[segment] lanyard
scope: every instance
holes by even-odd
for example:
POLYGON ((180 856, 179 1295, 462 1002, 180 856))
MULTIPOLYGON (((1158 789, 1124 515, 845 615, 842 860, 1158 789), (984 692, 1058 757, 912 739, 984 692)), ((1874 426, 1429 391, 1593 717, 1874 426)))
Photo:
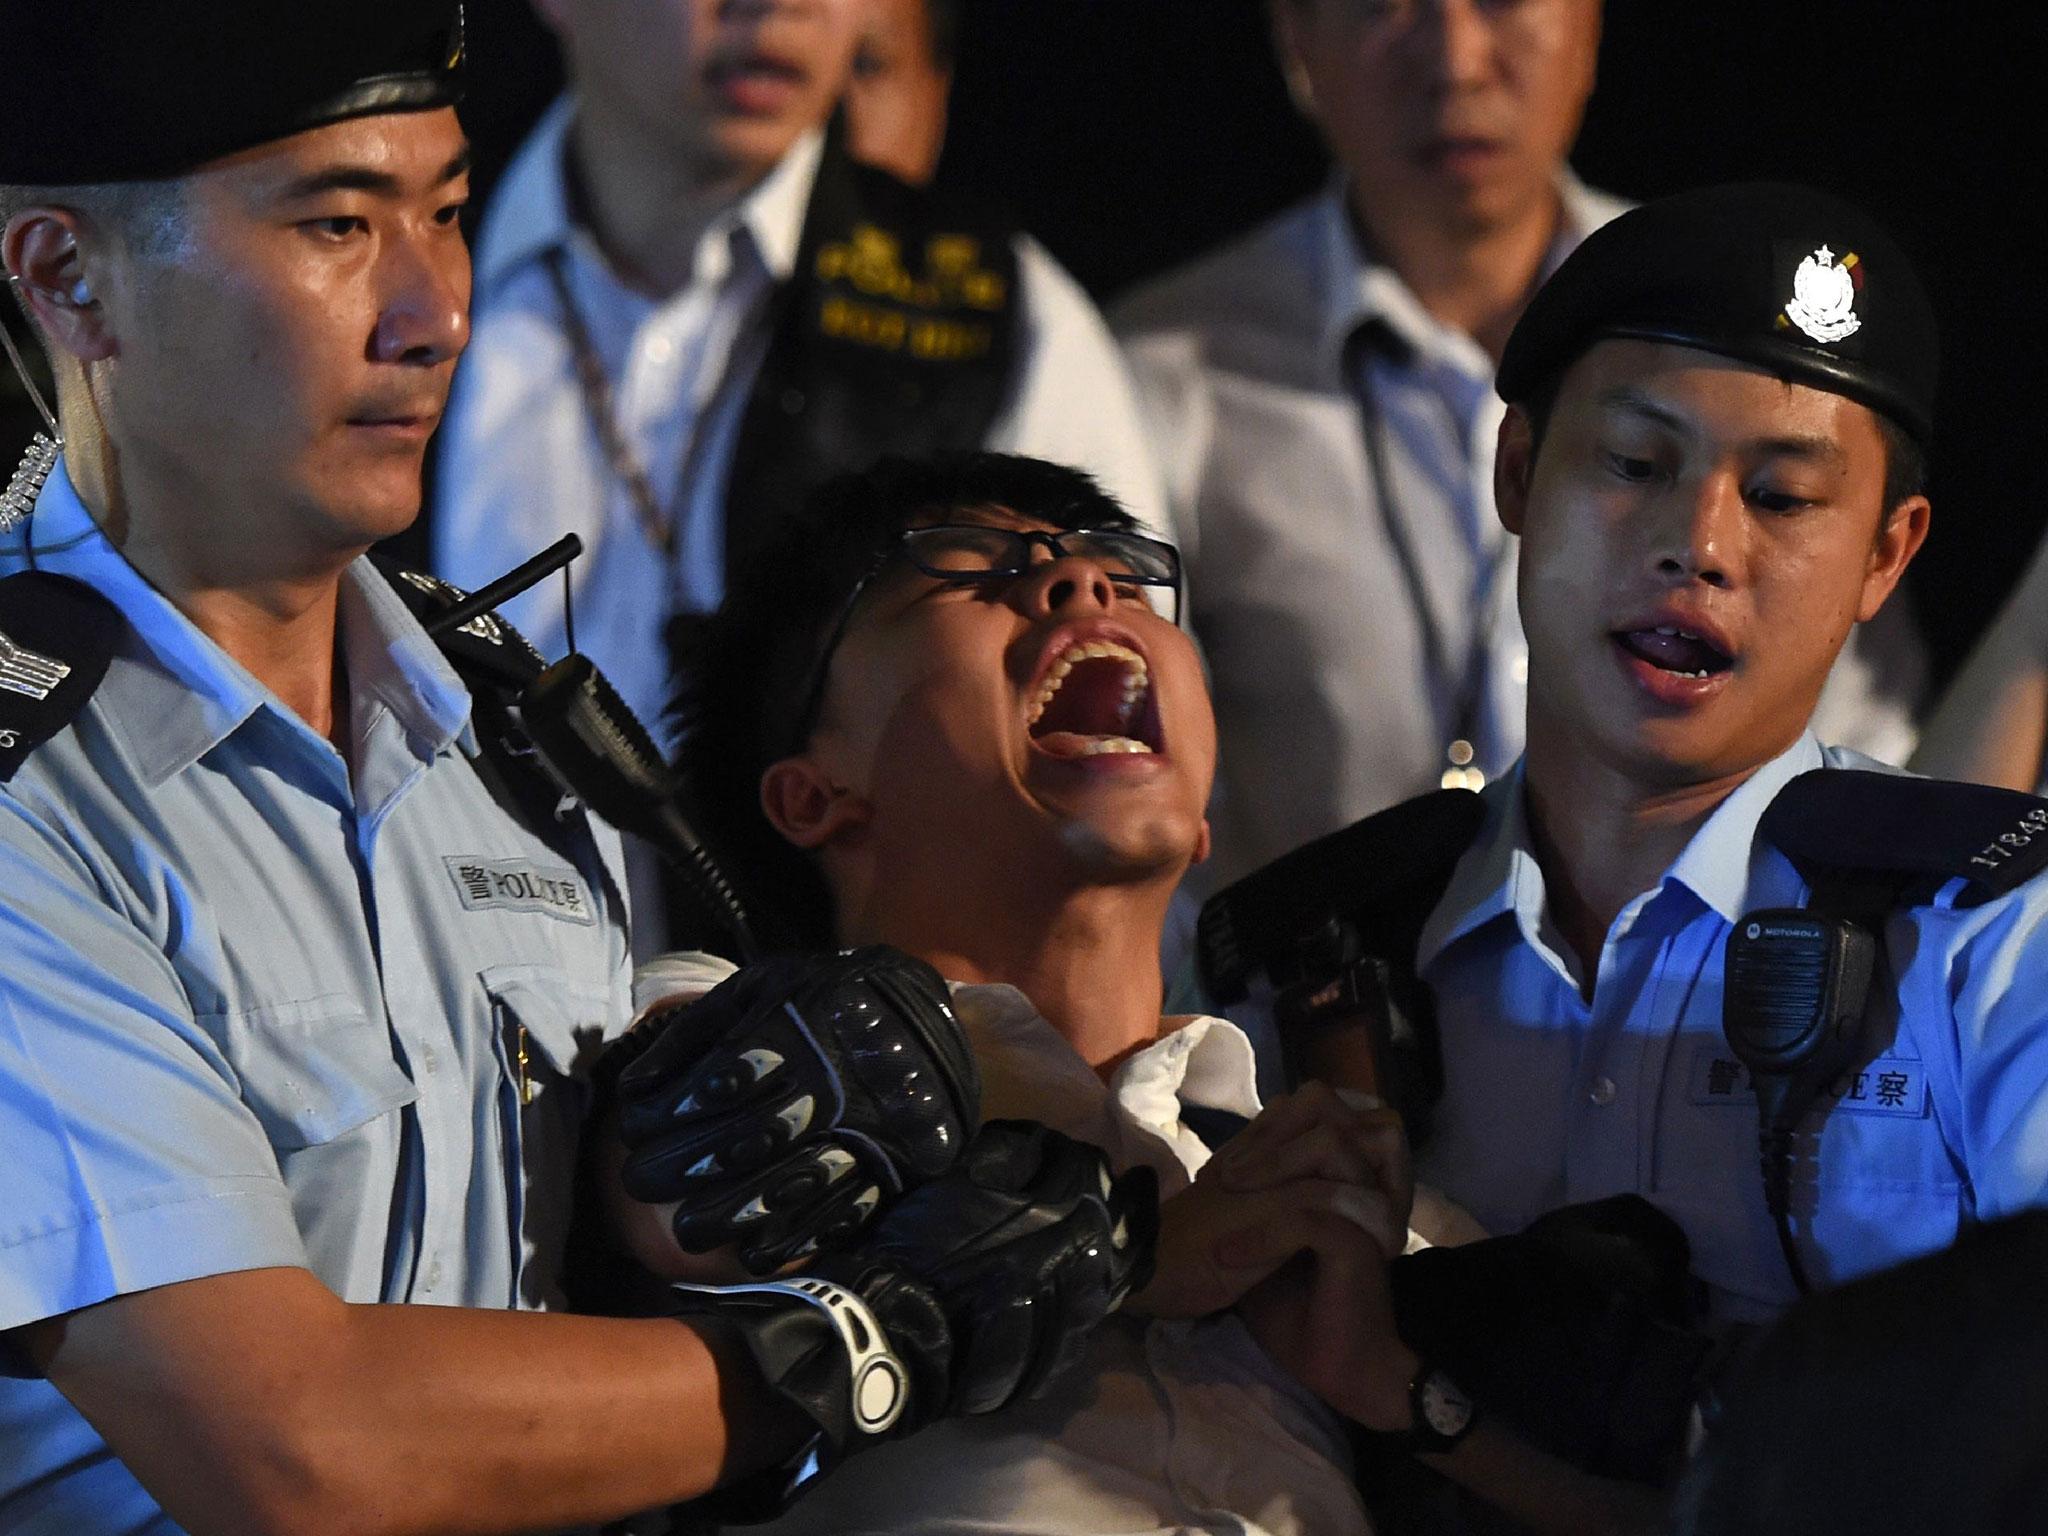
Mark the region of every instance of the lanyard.
POLYGON ((627 490, 647 543, 665 557, 673 552, 674 530, 662 511, 644 467, 633 452, 617 422, 611 384, 570 285, 564 249, 557 245, 547 251, 542 259, 557 297, 561 323, 570 345, 585 412, 610 467, 627 490))
POLYGON ((1489 640, 1506 545, 1482 559, 1481 579, 1476 585, 1477 608, 1473 640, 1462 666, 1453 666, 1445 638, 1433 612, 1418 553, 1396 508, 1387 423, 1370 373, 1374 359, 1404 345, 1381 320, 1368 320, 1353 331, 1343 350, 1343 364, 1359 410, 1366 459, 1384 530, 1420 626, 1428 681, 1446 743, 1442 787, 1477 789, 1485 784, 1484 772, 1475 765, 1476 741, 1484 716, 1491 658, 1489 640))

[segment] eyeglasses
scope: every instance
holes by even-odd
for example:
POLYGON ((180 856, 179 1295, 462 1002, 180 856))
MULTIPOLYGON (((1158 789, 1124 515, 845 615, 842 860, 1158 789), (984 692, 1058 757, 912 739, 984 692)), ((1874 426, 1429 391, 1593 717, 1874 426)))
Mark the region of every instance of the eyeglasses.
POLYGON ((1166 617, 1179 623, 1181 568, 1178 550, 1171 544, 1138 533, 1107 529, 1080 529, 1055 532, 1016 529, 980 524, 942 524, 904 529, 850 588, 805 679, 801 706, 785 749, 798 752, 816 724, 830 663, 866 588, 899 556, 923 574, 950 586, 1005 582, 1027 574, 1038 564, 1033 554, 1042 545, 1052 559, 1071 557, 1091 560, 1118 586, 1157 587, 1171 594, 1166 617))

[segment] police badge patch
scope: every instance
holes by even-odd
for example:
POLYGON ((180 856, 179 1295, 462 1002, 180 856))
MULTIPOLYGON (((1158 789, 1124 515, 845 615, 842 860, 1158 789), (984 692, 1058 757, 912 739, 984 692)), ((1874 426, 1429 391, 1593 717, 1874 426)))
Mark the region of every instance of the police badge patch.
POLYGON ((583 881, 570 869, 544 866, 525 859, 488 859, 466 856, 446 856, 444 862, 464 908, 470 911, 500 910, 535 913, 588 927, 596 922, 594 909, 583 881))
POLYGON ((1861 283, 1860 258, 1852 251, 1837 264, 1830 248, 1824 244, 1801 261, 1793 276, 1793 295, 1786 305, 1782 317, 1818 343, 1832 344, 1846 339, 1860 329, 1862 322, 1852 309, 1861 283))

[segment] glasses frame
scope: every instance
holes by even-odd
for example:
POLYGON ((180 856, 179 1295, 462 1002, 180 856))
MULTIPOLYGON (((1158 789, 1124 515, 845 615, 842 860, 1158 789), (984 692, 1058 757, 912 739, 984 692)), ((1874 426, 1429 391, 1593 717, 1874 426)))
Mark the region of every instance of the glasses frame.
POLYGON ((1028 555, 1040 545, 1055 559, 1092 557, 1066 548, 1063 542, 1095 535, 1133 540, 1162 552, 1171 574, 1155 577, 1126 572, 1112 574, 1113 582, 1168 589, 1172 595, 1170 620, 1178 627, 1183 579, 1179 550, 1174 544, 1131 529, 1085 527, 1057 531, 1003 528, 993 524, 941 523, 905 528, 881 551, 849 589, 808 672, 801 695, 803 701, 784 748, 786 753, 800 752, 815 727, 832 660, 865 590, 899 556, 924 575, 949 586, 970 586, 1015 580, 1037 568, 1028 555), (912 547, 918 535, 946 530, 996 532, 1020 541, 1026 557, 1023 564, 966 571, 933 567, 917 559, 912 547))

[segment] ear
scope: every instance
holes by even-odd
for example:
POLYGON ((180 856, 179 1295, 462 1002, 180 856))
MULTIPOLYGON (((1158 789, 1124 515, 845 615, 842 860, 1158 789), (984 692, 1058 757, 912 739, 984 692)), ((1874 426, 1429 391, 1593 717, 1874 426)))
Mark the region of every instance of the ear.
POLYGON ((1313 89, 1301 55, 1298 30, 1306 23, 1301 13, 1306 0, 1267 0, 1273 48, 1288 92, 1300 114, 1313 122, 1316 117, 1316 104, 1313 89))
POLYGON ((1858 622, 1867 622, 1876 616, 1924 542, 1931 521, 1931 504, 1925 496, 1917 495, 1900 502, 1879 532, 1871 549, 1857 615, 1858 622))
POLYGON ((1536 444, 1533 422, 1521 406, 1510 405, 1499 427, 1493 475, 1493 483, 1498 517, 1508 532, 1519 537, 1523 531, 1533 474, 1536 444))
POLYGON ((866 799, 840 783, 815 761, 803 756, 791 756, 769 766, 762 775, 760 801, 764 815, 781 836, 798 848, 811 851, 866 826, 873 809, 866 799))
POLYGON ((0 259, 50 346, 85 363, 116 356, 118 349, 103 306, 93 297, 102 274, 89 270, 90 231, 83 215, 74 210, 52 206, 26 209, 8 222, 0 239, 0 259))

